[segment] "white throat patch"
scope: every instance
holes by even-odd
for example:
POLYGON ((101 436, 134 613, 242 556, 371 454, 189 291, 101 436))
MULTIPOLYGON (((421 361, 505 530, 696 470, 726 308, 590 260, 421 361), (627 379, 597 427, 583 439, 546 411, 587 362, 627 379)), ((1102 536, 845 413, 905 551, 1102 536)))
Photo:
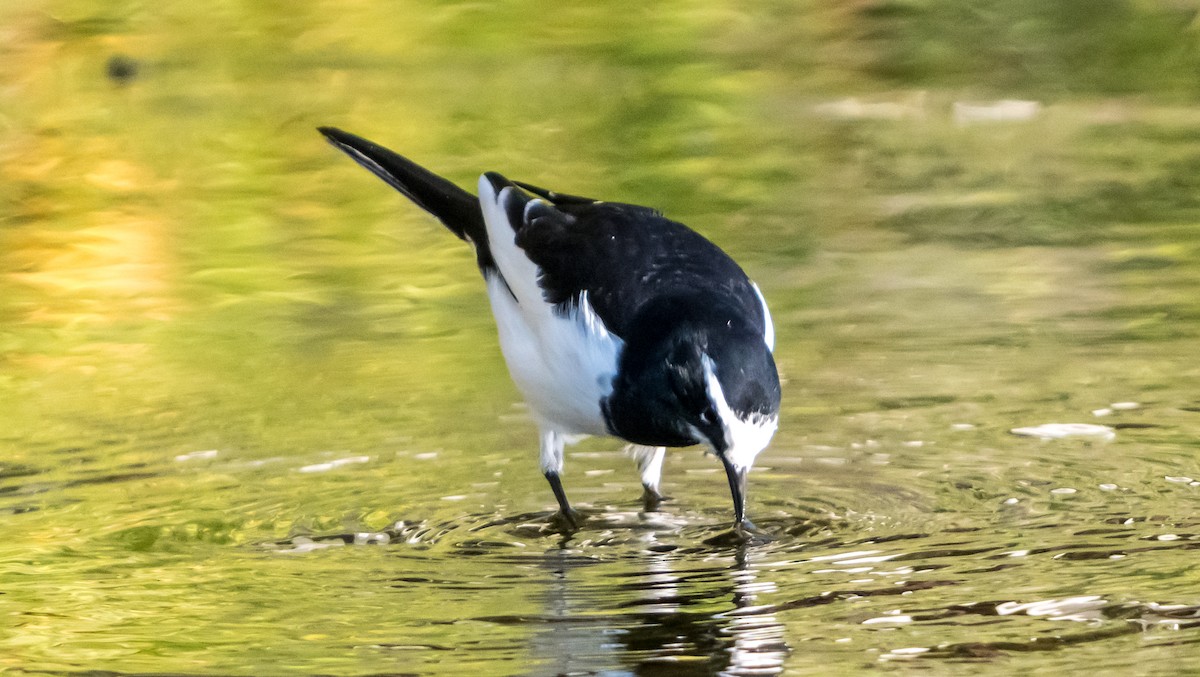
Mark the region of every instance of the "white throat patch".
POLYGON ((740 418, 732 409, 726 399, 721 385, 716 375, 715 364, 708 355, 703 355, 702 360, 707 394, 722 424, 727 448, 725 456, 737 469, 749 469, 757 456, 770 442, 778 426, 778 417, 756 413, 752 413, 745 419, 740 418))

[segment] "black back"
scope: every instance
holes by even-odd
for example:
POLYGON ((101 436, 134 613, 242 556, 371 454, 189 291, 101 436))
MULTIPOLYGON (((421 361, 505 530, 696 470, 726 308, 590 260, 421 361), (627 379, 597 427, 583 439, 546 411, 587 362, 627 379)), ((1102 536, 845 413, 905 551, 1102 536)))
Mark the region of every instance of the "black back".
MULTIPOLYGON (((509 205, 510 220, 516 232, 516 243, 541 270, 540 284, 546 299, 565 313, 578 304, 583 294, 610 332, 628 341, 635 319, 650 300, 675 297, 682 303, 675 311, 686 313, 697 308, 683 302, 683 298, 701 298, 707 310, 746 318, 761 337, 765 330, 765 320, 760 301, 745 273, 729 256, 698 233, 650 208, 556 193, 524 183, 511 182, 496 174, 487 174, 494 186, 515 185, 554 205, 525 207, 530 198, 522 196, 509 205)), ((678 319, 663 316, 663 328, 676 324, 678 319)))

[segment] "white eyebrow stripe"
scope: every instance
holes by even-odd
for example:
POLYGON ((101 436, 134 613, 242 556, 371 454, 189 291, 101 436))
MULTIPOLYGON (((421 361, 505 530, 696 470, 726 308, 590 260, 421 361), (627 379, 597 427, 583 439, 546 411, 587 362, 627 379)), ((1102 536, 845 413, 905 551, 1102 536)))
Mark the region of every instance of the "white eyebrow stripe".
POLYGON ((702 366, 705 378, 705 386, 708 397, 716 412, 724 430, 724 442, 727 447, 732 446, 732 441, 728 421, 737 417, 725 398, 722 387, 716 375, 715 364, 706 353, 702 358, 702 366))
POLYGON ((752 413, 745 419, 740 418, 732 409, 726 399, 722 387, 716 374, 716 365, 706 353, 702 358, 702 367, 704 372, 706 391, 722 425, 726 447, 726 456, 738 469, 749 469, 753 464, 756 457, 769 443, 778 427, 778 417, 752 413))

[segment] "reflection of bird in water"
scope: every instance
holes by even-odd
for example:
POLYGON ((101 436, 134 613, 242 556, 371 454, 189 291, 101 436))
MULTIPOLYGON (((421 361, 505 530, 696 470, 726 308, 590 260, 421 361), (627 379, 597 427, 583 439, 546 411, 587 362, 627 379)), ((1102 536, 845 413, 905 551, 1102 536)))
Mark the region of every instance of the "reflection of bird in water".
POLYGON ((734 581, 733 596, 734 610, 723 614, 729 623, 724 631, 733 638, 733 646, 729 648, 730 664, 721 674, 726 675, 775 675, 782 671, 784 661, 790 652, 784 637, 784 625, 776 618, 774 605, 757 604, 759 593, 776 591, 774 582, 759 581, 759 572, 748 563, 749 549, 743 545, 737 550, 737 569, 731 574, 734 581))
POLYGON ((472 243, 487 289, 509 371, 527 401, 541 431, 541 467, 558 501, 561 519, 572 530, 577 525, 561 482, 564 444, 584 435, 611 435, 632 442, 649 504, 657 500, 664 447, 707 443, 724 465, 733 498, 736 527, 751 526, 744 516, 746 473, 776 431, 781 387, 772 355, 774 332, 764 297, 736 263, 701 235, 649 208, 565 195, 487 173, 480 178, 478 198, 387 149, 336 128, 320 128, 332 144, 433 215, 459 237, 472 243))
POLYGON ((729 569, 725 559, 713 569, 676 571, 675 564, 681 561, 677 553, 655 551, 666 546, 651 533, 645 535, 647 548, 634 566, 640 570, 611 574, 612 562, 600 568, 592 568, 600 562, 571 550, 552 550, 546 554, 545 566, 554 574, 546 588, 546 630, 533 636, 530 646, 535 660, 545 668, 533 674, 660 674, 779 675, 790 652, 784 637, 784 625, 776 618, 774 606, 759 603, 758 595, 775 590, 773 583, 760 580, 760 572, 750 564, 748 546, 741 546, 735 553, 736 567, 729 569), (713 613, 713 604, 721 598, 732 598, 733 608, 713 613))

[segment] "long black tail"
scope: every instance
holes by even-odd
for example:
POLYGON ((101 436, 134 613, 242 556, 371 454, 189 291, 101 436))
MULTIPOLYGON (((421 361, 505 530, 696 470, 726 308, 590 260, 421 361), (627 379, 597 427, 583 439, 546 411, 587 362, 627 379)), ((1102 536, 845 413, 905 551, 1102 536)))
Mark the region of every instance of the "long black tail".
POLYGON ((333 127, 318 127, 330 143, 434 216, 459 238, 469 241, 474 245, 479 266, 485 272, 496 269, 489 249, 486 228, 480 206, 476 196, 394 152, 368 140, 333 127))

